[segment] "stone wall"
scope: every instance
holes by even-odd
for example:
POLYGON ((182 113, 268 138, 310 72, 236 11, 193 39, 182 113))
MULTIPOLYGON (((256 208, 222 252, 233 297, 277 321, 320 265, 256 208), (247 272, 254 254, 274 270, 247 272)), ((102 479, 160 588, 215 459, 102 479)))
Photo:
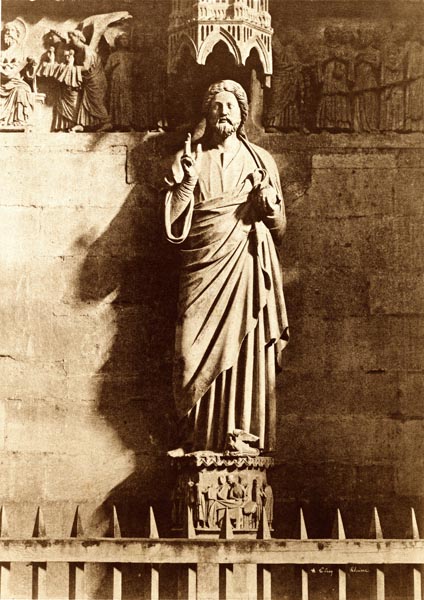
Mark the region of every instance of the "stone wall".
MULTIPOLYGON (((164 456, 174 439, 177 427, 172 397, 171 380, 178 274, 178 253, 163 240, 160 189, 172 156, 182 145, 186 131, 170 133, 49 134, 53 97, 44 81, 47 104, 41 109, 39 131, 32 134, 1 133, 2 192, 0 196, 0 324, 0 503, 6 506, 11 536, 31 536, 37 506, 42 505, 49 536, 68 536, 77 504, 88 536, 105 534, 112 504, 117 505, 123 536, 142 535, 148 504, 154 505, 161 535, 168 531, 173 475, 164 456)), ((275 535, 291 537, 300 505, 304 508, 310 537, 329 537, 336 506, 342 509, 347 536, 367 536, 372 506, 378 505, 385 537, 403 537, 409 524, 409 507, 414 505, 424 532, 424 425, 423 388, 424 236, 423 232, 424 140, 423 133, 314 133, 319 100, 314 91, 308 97, 308 122, 280 122, 277 127, 298 132, 259 133, 255 128, 252 139, 273 153, 280 170, 288 213, 288 230, 280 250, 291 335, 278 385, 279 402, 277 467, 271 476, 276 502, 275 535)), ((299 55, 290 68, 301 65, 302 78, 315 68, 323 33, 328 25, 353 31, 363 27, 390 32, 393 24, 399 25, 397 43, 405 49, 405 31, 423 17, 423 1, 411 2, 320 0, 302 2, 274 0, 269 8, 280 45, 299 55)), ((63 2, 10 0, 2 4, 4 20, 21 16, 29 25, 29 49, 38 57, 43 50, 42 35, 48 28, 71 28, 88 15, 123 9, 135 14, 139 54, 161 42, 161 69, 166 55, 167 1, 102 0, 63 2)), ((66 573, 55 566, 49 585, 50 597, 61 598, 66 573)), ((13 597, 26 597, 30 583, 30 569, 23 566, 13 597)), ((140 597, 138 570, 126 574, 126 597, 140 597)), ((389 598, 404 600, 401 576, 388 579, 389 598)), ((90 579, 89 597, 105 598, 100 573, 90 579)), ((275 598, 292 600, 293 594, 282 581, 275 598)), ((315 596, 323 599, 326 581, 316 583, 315 596)), ((410 80, 397 82, 406 91, 410 80)))
MULTIPOLYGON (((5 172, 0 203, 1 255, 0 403, 1 413, 1 502, 7 506, 11 535, 30 536, 37 506, 42 504, 50 536, 68 535, 76 505, 80 505, 87 534, 104 534, 111 504, 118 505, 123 535, 140 535, 148 503, 155 505, 161 531, 167 531, 171 477, 164 455, 176 429, 171 390, 171 374, 178 267, 178 257, 162 238, 159 187, 172 153, 183 143, 179 134, 80 134, 2 134, 1 157, 5 172)), ((280 252, 292 335, 279 385, 277 468, 272 476, 276 499, 276 535, 290 536, 298 506, 303 505, 311 536, 328 537, 335 508, 342 508, 348 535, 367 536, 372 506, 378 504, 384 533, 389 537, 403 536, 408 524, 409 506, 414 505, 421 521, 424 515, 423 496, 424 463, 421 457, 424 435, 422 395, 423 369, 423 230, 424 144, 421 136, 263 135, 255 140, 272 151, 280 169, 286 197, 289 226, 280 252)))

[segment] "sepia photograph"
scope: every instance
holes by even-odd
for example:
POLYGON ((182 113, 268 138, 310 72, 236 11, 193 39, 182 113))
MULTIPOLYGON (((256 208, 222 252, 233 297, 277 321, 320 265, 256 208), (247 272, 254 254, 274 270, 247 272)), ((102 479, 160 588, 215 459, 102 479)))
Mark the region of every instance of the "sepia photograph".
POLYGON ((424 600, 424 0, 2 0, 0 67, 0 293, 0 600, 424 600))

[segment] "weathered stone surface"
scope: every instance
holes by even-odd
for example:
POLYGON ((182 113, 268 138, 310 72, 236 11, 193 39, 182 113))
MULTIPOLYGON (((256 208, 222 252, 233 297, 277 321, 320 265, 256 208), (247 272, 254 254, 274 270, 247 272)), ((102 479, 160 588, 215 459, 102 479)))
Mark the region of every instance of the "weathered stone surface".
POLYGON ((338 320, 350 316, 363 316, 368 314, 368 275, 363 271, 357 271, 344 268, 329 268, 316 266, 310 270, 305 264, 302 270, 296 268, 296 273, 290 273, 284 278, 288 309, 304 316, 311 315, 338 320))
POLYGON ((343 156, 342 169, 337 162, 333 166, 330 161, 323 161, 324 167, 317 168, 313 173, 313 180, 307 194, 306 214, 320 218, 335 217, 358 217, 378 215, 391 215, 393 211, 393 186, 397 173, 394 168, 384 166, 386 161, 382 161, 381 168, 376 167, 371 156, 363 156, 357 165, 354 160, 347 169, 351 159, 351 155, 343 156), (367 166, 361 166, 362 161, 367 164, 367 157, 371 163, 367 166))
POLYGON ((46 472, 45 495, 49 502, 71 502, 75 504, 87 502, 87 498, 93 501, 101 502, 108 492, 124 480, 133 472, 134 462, 131 452, 110 453, 110 448, 105 445, 96 448, 94 439, 91 444, 91 451, 74 456, 55 454, 49 456, 45 464, 46 472), (97 485, 93 489, 93 477, 97 485))
MULTIPOLYGON (((331 490, 326 491, 328 497, 348 498, 353 494, 356 483, 356 469, 354 465, 345 464, 337 462, 309 462, 305 460, 301 460, 295 464, 293 463, 284 464, 276 467, 270 476, 270 480, 275 487, 274 481, 279 483, 282 488, 281 499, 295 498, 298 502, 311 497, 317 489, 321 489, 321 482, 326 481, 331 481, 331 490)), ((287 535, 293 535, 293 530, 287 535)), ((324 489, 321 493, 325 494, 324 489)))
POLYGON ((311 462, 327 462, 334 461, 358 464, 386 463, 392 461, 396 455, 397 445, 397 425, 389 418, 370 419, 359 415, 344 417, 340 416, 332 417, 325 417, 286 415, 280 422, 280 434, 278 452, 286 461, 311 462))
POLYGON ((401 170, 406 168, 413 169, 417 169, 417 172, 411 172, 411 175, 418 174, 418 170, 424 168, 424 151, 422 147, 415 148, 411 145, 410 149, 399 149, 397 157, 397 167, 401 170))
MULTIPOLYGON (((304 372, 286 371, 285 376, 278 377, 278 392, 281 399, 281 408, 282 414, 297 414, 321 416, 326 415, 330 416, 367 415, 371 419, 381 416, 389 416, 397 412, 402 401, 399 397, 399 387, 403 385, 399 383, 399 376, 398 372, 372 371, 364 373, 356 371, 338 372, 334 371, 323 381, 323 374, 311 369, 310 372, 304 372)), ((413 397, 413 392, 408 395, 413 397)), ((406 398, 406 388, 404 392, 406 398)))
POLYGON ((41 210, 34 205, 25 207, 21 206, 0 206, 0 231, 1 239, 6 241, 1 246, 0 254, 2 262, 2 270, 7 265, 14 262, 18 263, 39 252, 40 246, 38 234, 40 227, 40 220, 41 210))
MULTIPOLYGON (((22 357, 16 357, 6 355, 0 358, 0 397, 6 400, 29 400, 44 399, 57 400, 66 398, 69 385, 68 380, 68 376, 63 359, 51 362, 43 361, 38 362, 34 361, 26 360, 22 357)), ((2 419, 0 423, 5 423, 2 419)))
POLYGON ((312 369, 317 372, 357 371, 363 374, 372 371, 387 371, 423 368, 423 358, 421 350, 423 341, 424 326, 420 317, 375 317, 347 318, 335 321, 313 317, 291 320, 292 338, 284 357, 285 368, 289 370, 308 372, 312 369), (314 352, 310 351, 312 342, 314 352))
MULTIPOLYGON (((163 244, 159 196, 149 186, 161 178, 166 155, 147 178, 150 162, 135 161, 137 157, 168 152, 167 137, 131 154, 133 185, 128 185, 123 148, 143 147, 143 135, 49 136, 35 144, 13 133, 2 137, 4 163, 13 165, 0 202, 0 278, 2 293, 0 300, 0 481, 16 535, 31 531, 37 503, 42 502, 51 535, 69 535, 76 502, 83 502, 84 519, 91 531, 101 533, 111 501, 126 509, 126 534, 133 535, 140 523, 140 506, 151 498, 165 503, 172 483, 162 457, 178 427, 173 408, 171 377, 176 310, 178 261, 174 249, 163 244), (41 166, 40 147, 51 148, 46 154, 64 165, 60 175, 41 166), (31 193, 23 195, 22 168, 31 169, 31 193), (22 146, 26 145, 21 172, 15 165, 22 146)), ((421 456, 423 375, 422 279, 424 248, 420 151, 406 148, 418 143, 416 136, 340 136, 269 135, 258 142, 274 150, 279 167, 304 187, 309 173, 313 184, 306 195, 288 195, 288 231, 280 249, 292 339, 283 356, 283 373, 278 379, 279 423, 277 460, 284 461, 272 482, 276 495, 292 500, 354 503, 399 499, 408 494, 422 497, 421 470, 410 457, 421 456)))
POLYGON ((376 270, 396 270, 415 271, 424 267, 424 239, 422 222, 412 218, 385 216, 381 217, 323 218, 310 218, 297 215, 289 223, 286 236, 282 246, 282 263, 291 268, 300 264, 318 264, 330 267, 347 268, 372 272, 376 270))
POLYGON ((424 462, 420 459, 411 461, 403 460, 397 464, 395 488, 395 494, 398 496, 404 495, 405 496, 413 496, 419 499, 424 495, 424 462))
POLYGON ((367 497, 372 501, 377 501, 377 498, 384 497, 394 493, 395 483, 395 467, 392 465, 385 465, 380 464, 376 465, 363 465, 356 467, 356 482, 355 493, 362 498, 367 497))
POLYGON ((49 206, 76 207, 85 207, 89 206, 102 207, 119 205, 119 199, 129 193, 130 189, 125 180, 126 147, 109 147, 106 151, 100 152, 95 150, 91 152, 45 146, 35 144, 26 147, 21 145, 15 148, 8 149, 8 159, 5 165, 5 174, 0 202, 0 206, 34 206, 45 207, 49 206))
MULTIPOLYGON (((422 219, 424 215, 424 167, 416 167, 408 169, 406 168, 398 169, 394 184, 394 204, 396 214, 401 215, 409 215, 409 216, 422 219)), ((422 160, 424 166, 424 157, 422 160)))
POLYGON ((406 370, 405 372, 401 373, 400 378, 399 394, 400 400, 400 414, 410 418, 422 418, 424 411, 423 405, 424 383, 424 372, 415 372, 406 370))
POLYGON ((389 315, 424 314, 424 273, 403 273, 399 272, 395 273, 386 272, 386 273, 371 276, 369 292, 370 298, 370 308, 371 314, 385 314, 389 315))
POLYGON ((375 151, 371 152, 350 154, 317 154, 313 156, 312 163, 313 170, 326 169, 347 169, 350 173, 355 174, 358 170, 393 169, 396 167, 396 155, 392 152, 378 152, 375 151))
MULTIPOLYGON (((1 479, 3 487, 2 497, 7 505, 11 502, 30 503, 39 504, 41 500, 45 498, 46 472, 46 468, 42 454, 39 454, 32 460, 28 454, 20 452, 1 451, 0 458, 1 479)), ((9 532, 11 536, 14 528, 17 536, 22 535, 16 531, 20 525, 11 522, 12 515, 8 512, 8 520, 10 523, 10 528, 9 532)), ((32 526, 33 527, 35 519, 35 512, 34 510, 32 526)), ((28 527, 28 536, 29 532, 30 527, 28 527)))

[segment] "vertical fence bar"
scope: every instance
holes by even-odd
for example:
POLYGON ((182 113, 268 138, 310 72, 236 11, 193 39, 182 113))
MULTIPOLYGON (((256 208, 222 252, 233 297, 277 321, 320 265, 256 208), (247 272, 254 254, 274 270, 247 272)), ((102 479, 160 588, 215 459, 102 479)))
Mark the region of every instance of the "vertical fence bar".
MULTIPOLYGON (((221 564, 219 569, 220 585, 220 598, 227 600, 233 598, 233 564, 221 564)), ((229 540, 234 538, 233 530, 229 514, 228 507, 225 510, 225 516, 223 520, 220 533, 219 538, 225 540, 229 540)))
MULTIPOLYGON (((370 600, 385 600, 385 574, 383 568, 379 566, 371 568, 370 600)), ((378 508, 374 507, 373 515, 370 528, 370 539, 376 539, 383 540, 383 534, 377 509, 378 508)))
MULTIPOLYGON (((118 563, 114 563, 112 566, 112 600, 122 600, 122 565, 118 563)), ((116 508, 117 507, 113 506, 111 520, 110 519, 109 537, 116 539, 121 538, 121 533, 120 526, 117 514, 116 508)))
MULTIPOLYGON (((197 567, 193 563, 188 565, 180 565, 178 572, 178 600, 196 600, 197 576, 197 567)), ((193 520, 193 512, 191 506, 187 507, 186 517, 184 521, 183 536, 187 539, 193 539, 196 537, 196 533, 193 520)))
POLYGON ((186 517, 184 521, 183 536, 188 539, 193 539, 196 537, 196 533, 193 520, 193 511, 191 506, 187 507, 186 517))
MULTIPOLYGON (((47 562, 41 563, 32 563, 32 600, 41 600, 47 597, 47 562)), ((46 530, 44 518, 41 508, 38 506, 33 532, 33 538, 46 538, 46 530)))
MULTIPOLYGON (((85 563, 69 563, 69 596, 70 600, 85 600, 85 563)), ((84 536, 79 509, 79 507, 77 507, 75 514, 71 532, 71 538, 80 538, 84 536)))
POLYGON ((197 596, 197 572, 195 564, 191 564, 187 565, 180 565, 178 572, 178 600, 196 600, 197 596))
MULTIPOLYGON (((271 600, 272 577, 270 565, 258 565, 257 572, 258 598, 261 600, 271 600)), ((263 540, 268 539, 272 539, 266 512, 263 508, 257 534, 257 539, 263 540)))
POLYGON ((219 565, 215 563, 199 563, 197 566, 197 571, 196 600, 219 600, 220 596, 220 572, 219 565))
MULTIPOLYGON (((155 564, 150 564, 149 569, 149 578, 150 596, 150 600, 159 600, 159 587, 160 583, 159 578, 159 566, 155 564)), ((149 506, 149 517, 148 530, 149 528, 148 537, 151 539, 159 539, 159 535, 153 508, 149 506)))
MULTIPOLYGON (((10 575, 11 563, 0 563, 0 600, 9 600, 9 591, 10 575)), ((0 510, 0 538, 8 537, 8 523, 7 518, 6 511, 3 505, 0 510)))
MULTIPOLYGON (((422 566, 412 566, 412 582, 413 600, 422 600, 422 566)), ((416 540, 420 539, 420 536, 417 522, 415 512, 413 508, 411 508, 411 521, 410 530, 407 534, 407 537, 411 537, 412 539, 416 540)))
MULTIPOLYGON (((308 572, 307 567, 301 567, 301 600, 309 600, 309 576, 308 572)), ((308 540, 308 535, 302 508, 300 508, 300 540, 308 540)))
MULTIPOLYGON (((347 584, 346 567, 338 567, 338 600, 347 600, 347 584)), ((332 533, 332 537, 339 540, 345 540, 346 538, 345 531, 340 510, 338 508, 337 511, 335 521, 333 527, 332 533)))

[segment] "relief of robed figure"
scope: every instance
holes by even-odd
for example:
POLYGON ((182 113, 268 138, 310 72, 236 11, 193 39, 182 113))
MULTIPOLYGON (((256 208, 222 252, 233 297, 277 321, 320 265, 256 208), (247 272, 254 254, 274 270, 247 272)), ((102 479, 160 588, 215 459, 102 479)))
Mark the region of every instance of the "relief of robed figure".
POLYGON ((31 87, 24 80, 22 73, 27 64, 23 46, 26 35, 26 25, 20 18, 15 20, 5 24, 2 37, 2 48, 0 54, 0 127, 21 127, 29 124, 33 108, 33 100, 31 87))

